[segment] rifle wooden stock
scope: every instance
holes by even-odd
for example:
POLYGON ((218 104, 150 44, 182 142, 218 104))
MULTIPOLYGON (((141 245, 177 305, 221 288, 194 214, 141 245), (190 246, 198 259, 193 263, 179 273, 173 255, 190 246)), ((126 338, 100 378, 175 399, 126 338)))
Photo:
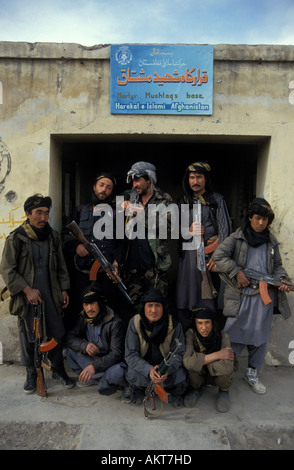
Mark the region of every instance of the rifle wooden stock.
POLYGON ((47 392, 45 386, 45 382, 42 368, 36 368, 37 378, 37 384, 36 391, 37 395, 43 397, 47 397, 47 392))
POLYGON ((82 243, 86 245, 90 243, 88 241, 85 237, 82 231, 75 221, 72 221, 71 223, 66 226, 66 227, 72 234, 75 238, 76 238, 82 243))
POLYGON ((53 337, 50 341, 42 343, 43 335, 42 320, 44 317, 43 304, 38 304, 40 305, 35 306, 34 329, 34 361, 36 369, 37 376, 36 387, 36 393, 38 396, 45 397, 47 396, 46 386, 45 381, 43 369, 51 370, 51 368, 43 359, 43 355, 47 352, 53 349, 58 343, 53 337))
POLYGON ((42 338, 42 328, 41 319, 35 317, 34 320, 34 326, 35 338, 40 339, 42 338))
POLYGON ((286 285, 288 287, 290 291, 294 291, 294 284, 291 282, 284 279, 281 281, 281 285, 286 285))

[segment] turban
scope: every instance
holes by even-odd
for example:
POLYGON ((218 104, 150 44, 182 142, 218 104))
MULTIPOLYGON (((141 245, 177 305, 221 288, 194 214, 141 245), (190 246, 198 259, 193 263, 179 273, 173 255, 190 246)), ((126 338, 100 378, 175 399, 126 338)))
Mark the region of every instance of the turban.
POLYGON ((117 183, 115 178, 113 174, 110 172, 104 171, 106 172, 101 172, 97 174, 95 178, 95 182, 103 178, 107 178, 110 179, 113 183, 115 187, 117 183))
POLYGON ((144 304, 148 302, 153 302, 160 303, 164 306, 166 301, 163 295, 159 290, 152 288, 151 288, 148 292, 143 295, 141 300, 143 304, 144 304))
POLYGON ((27 199, 24 204, 24 210, 25 212, 29 212, 34 209, 41 207, 46 207, 49 209, 51 208, 52 202, 51 198, 49 196, 45 197, 44 197, 40 194, 35 194, 27 199))
POLYGON ((142 161, 134 164, 131 168, 127 174, 127 183, 129 183, 133 178, 138 177, 147 177, 151 182, 153 186, 155 186, 157 181, 156 171, 156 167, 154 165, 147 162, 142 161))
POLYGON ((98 303, 101 299, 101 297, 97 291, 91 288, 86 288, 83 292, 81 296, 81 299, 83 303, 91 303, 97 301, 98 303))
POLYGON ((202 173, 207 174, 211 171, 211 168, 209 164, 205 162, 194 162, 188 166, 187 171, 192 172, 198 172, 202 173))
POLYGON ((274 213, 270 205, 265 199, 261 198, 254 198, 248 207, 247 212, 248 217, 252 218, 253 215, 256 214, 266 217, 268 217, 269 220, 269 224, 273 221, 274 217, 274 213))
POLYGON ((192 312, 194 319, 206 319, 215 320, 216 318, 216 313, 210 309, 205 307, 199 307, 201 308, 193 307, 192 310, 192 312))

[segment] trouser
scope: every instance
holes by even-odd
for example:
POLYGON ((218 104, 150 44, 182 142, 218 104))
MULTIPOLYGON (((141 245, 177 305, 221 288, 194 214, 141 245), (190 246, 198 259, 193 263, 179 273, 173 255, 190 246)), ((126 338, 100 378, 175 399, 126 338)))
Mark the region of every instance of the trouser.
POLYGON ((254 368, 261 369, 263 365, 266 352, 267 343, 265 343, 259 346, 248 345, 237 343, 231 343, 231 346, 236 356, 240 355, 244 347, 246 347, 248 351, 248 365, 254 368))
MULTIPOLYGON (((22 319, 18 318, 18 326, 20 345, 21 365, 28 367, 34 366, 34 352, 35 344, 33 341, 31 333, 28 330, 25 321, 22 319)), ((64 368, 63 357, 62 353, 63 349, 63 343, 62 339, 55 338, 58 344, 50 351, 48 351, 48 357, 51 363, 52 370, 56 371, 63 372, 64 368)))
POLYGON ((228 391, 232 385, 233 379, 233 372, 225 375, 212 376, 209 372, 206 366, 203 366, 199 372, 192 371, 194 372, 189 372, 189 380, 190 384, 193 389, 199 389, 203 385, 207 384, 217 386, 224 391, 228 391))
MULTIPOLYGON (((99 393, 105 395, 109 395, 116 392, 118 387, 124 387, 128 384, 125 379, 125 373, 126 365, 122 362, 109 367, 106 371, 102 372, 98 372, 93 375, 92 379, 99 381, 98 387, 97 389, 99 393)), ((93 363, 94 358, 86 354, 79 353, 67 348, 66 353, 66 357, 68 364, 72 371, 78 375, 81 373, 84 368, 93 363)))

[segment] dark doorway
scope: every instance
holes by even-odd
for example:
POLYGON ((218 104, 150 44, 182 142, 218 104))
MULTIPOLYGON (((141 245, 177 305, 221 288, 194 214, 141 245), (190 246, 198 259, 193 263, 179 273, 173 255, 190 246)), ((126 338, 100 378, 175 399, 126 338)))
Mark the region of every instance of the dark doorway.
MULTIPOLYGON (((178 141, 169 142, 131 141, 124 141, 75 142, 63 143, 62 160, 63 182, 63 225, 75 205, 88 203, 95 175, 100 171, 112 171, 116 176, 118 183, 118 195, 131 186, 126 184, 126 176, 133 163, 140 161, 147 161, 154 164, 157 168, 158 186, 173 197, 175 203, 182 193, 182 177, 187 166, 191 163, 197 161, 206 161, 212 166, 211 176, 214 191, 221 193, 225 198, 232 221, 234 231, 240 224, 244 210, 251 199, 255 196, 257 159, 260 146, 253 144, 233 144, 178 141)), ((170 251, 172 258, 172 267, 169 272, 169 284, 174 285, 176 279, 178 262, 178 244, 177 240, 170 240, 170 251)))
POLYGON ((182 194, 181 181, 186 167, 191 163, 197 161, 207 161, 211 166, 212 170, 211 174, 214 190, 224 195, 232 220, 234 230, 239 226, 244 209, 250 200, 255 196, 257 159, 259 149, 259 145, 245 144, 201 143, 195 142, 155 142, 145 141, 135 142, 125 141, 117 142, 72 142, 63 144, 62 160, 63 182, 63 222, 75 205, 88 202, 93 180, 96 172, 109 170, 114 173, 118 181, 118 194, 128 188, 126 181, 126 175, 132 164, 138 161, 147 161, 152 163, 157 167, 158 186, 173 197, 174 201, 182 194))

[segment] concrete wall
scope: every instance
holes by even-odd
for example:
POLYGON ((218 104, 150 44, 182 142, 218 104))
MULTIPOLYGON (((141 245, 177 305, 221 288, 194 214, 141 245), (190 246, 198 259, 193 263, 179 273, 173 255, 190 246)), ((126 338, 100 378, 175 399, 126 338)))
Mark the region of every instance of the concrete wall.
MULTIPOLYGON (((268 199, 277 215, 272 230, 281 243, 281 252, 285 267, 294 279, 294 246, 292 238, 294 231, 293 204, 293 176, 294 172, 293 145, 294 100, 290 98, 294 77, 294 46, 272 46, 218 45, 214 46, 214 91, 212 116, 148 116, 110 115, 110 46, 85 47, 75 44, 36 43, 37 44, 0 42, 0 194, 1 208, 0 251, 1 253, 6 235, 23 221, 23 201, 35 192, 52 195, 53 201, 51 224, 57 229, 61 229, 61 156, 62 142, 96 138, 126 136, 140 140, 140 135, 152 139, 159 136, 172 141, 175 137, 192 138, 197 141, 258 144, 260 149, 258 160, 256 194, 268 199)), ((275 317, 267 359, 268 363, 289 365, 289 342, 294 339, 294 317, 285 323, 279 317, 275 317)), ((0 339, 4 346, 4 360, 14 360, 18 355, 14 338, 16 330, 16 319, 9 317, 7 301, 0 304, 0 339)), ((294 300, 291 293, 289 299, 293 308, 294 300)))

